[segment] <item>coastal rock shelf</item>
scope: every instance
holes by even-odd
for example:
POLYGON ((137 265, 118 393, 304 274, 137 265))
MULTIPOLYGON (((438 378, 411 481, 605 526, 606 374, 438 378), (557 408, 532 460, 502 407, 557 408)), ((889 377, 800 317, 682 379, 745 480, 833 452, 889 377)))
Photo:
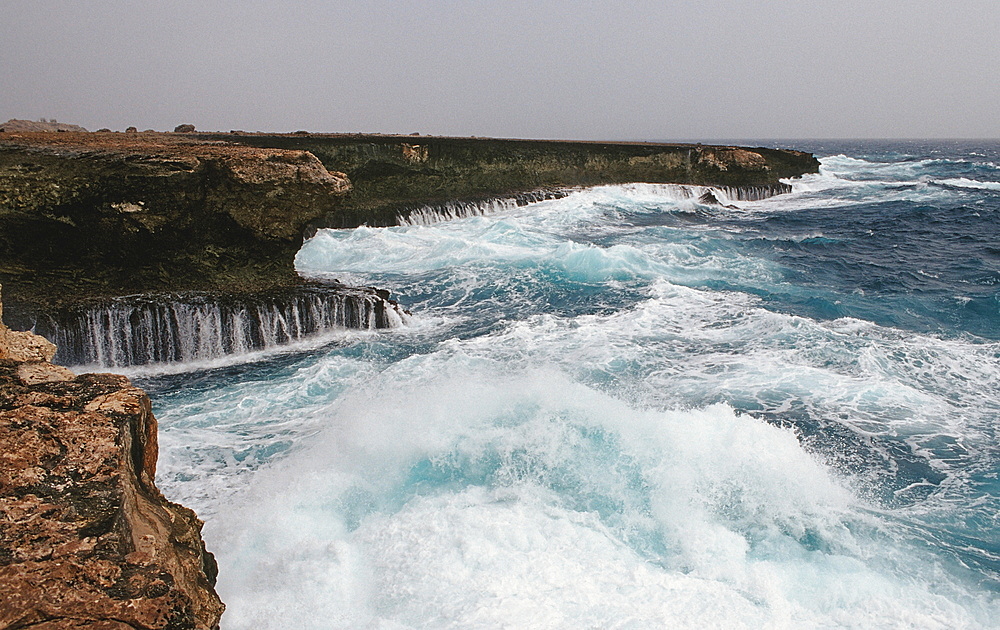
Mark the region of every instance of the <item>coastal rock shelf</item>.
POLYGON ((502 200, 578 187, 639 182, 689 184, 745 191, 730 198, 758 199, 788 191, 779 180, 818 171, 819 163, 811 154, 790 150, 687 144, 565 141, 407 136, 299 134, 275 135, 251 134, 204 134, 204 139, 223 140, 254 147, 309 151, 331 170, 345 173, 351 180, 352 190, 335 209, 320 220, 324 227, 389 226, 421 208, 502 200))
POLYGON ((202 290, 252 291, 296 284, 298 280, 291 262, 302 241, 303 226, 332 210, 351 187, 345 175, 327 170, 312 154, 300 150, 262 149, 201 141, 187 141, 172 134, 0 133, 0 281, 5 285, 11 311, 24 301, 47 305, 71 303, 96 296, 116 296, 147 292, 202 290))
POLYGON ((299 285, 293 262, 305 234, 319 227, 381 226, 489 211, 492 206, 529 203, 574 187, 635 182, 668 183, 716 187, 735 199, 756 199, 783 191, 781 179, 819 170, 815 157, 798 151, 684 144, 579 142, 377 135, 137 133, 15 133, 0 133, 0 281, 6 286, 12 312, 27 306, 49 309, 99 297, 188 291, 249 292, 299 285))
POLYGON ((55 347, 26 333, 11 333, 0 323, 0 603, 0 629, 17 628, 189 629, 206 630, 217 628, 224 607, 213 588, 217 569, 200 536, 202 523, 191 510, 165 500, 154 484, 157 458, 157 423, 145 393, 131 385, 125 377, 108 374, 75 375, 67 369, 47 362, 55 347), (41 357, 32 353, 41 348, 41 357))

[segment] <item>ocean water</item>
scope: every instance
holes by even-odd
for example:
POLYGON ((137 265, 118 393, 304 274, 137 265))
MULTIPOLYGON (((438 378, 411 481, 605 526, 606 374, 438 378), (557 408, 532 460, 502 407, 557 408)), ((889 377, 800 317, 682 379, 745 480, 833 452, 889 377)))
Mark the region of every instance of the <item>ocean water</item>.
POLYGON ((822 172, 791 181, 793 193, 728 209, 701 205, 670 187, 644 184, 598 187, 499 213, 422 225, 321 232, 304 245, 296 261, 301 274, 387 288, 414 314, 408 326, 386 332, 332 332, 290 348, 196 364, 135 368, 132 375, 151 392, 161 429, 158 483, 168 497, 194 508, 206 520, 205 539, 222 566, 218 589, 227 606, 223 628, 1000 628, 1000 191, 1000 142, 804 142, 783 144, 821 156, 822 172))

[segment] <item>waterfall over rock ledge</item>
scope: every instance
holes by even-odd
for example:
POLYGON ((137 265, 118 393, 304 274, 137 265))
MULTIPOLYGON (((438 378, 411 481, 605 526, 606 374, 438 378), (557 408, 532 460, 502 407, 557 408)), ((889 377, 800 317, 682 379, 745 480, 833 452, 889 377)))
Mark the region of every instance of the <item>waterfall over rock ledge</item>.
POLYGON ((99 365, 108 367, 203 360, 274 347, 337 328, 371 330, 392 328, 404 324, 409 316, 384 290, 331 284, 299 287, 257 294, 231 294, 190 293, 161 295, 145 294, 100 301, 50 314, 37 315, 31 325, 36 332, 54 340, 58 347, 55 361, 68 365, 99 365))
MULTIPOLYGON (((438 222, 477 216, 485 216, 512 210, 538 202, 563 198, 583 188, 574 187, 557 189, 542 189, 509 196, 471 200, 459 200, 399 208, 394 222, 399 225, 430 225, 438 222)), ((735 201, 759 201, 778 195, 792 192, 792 186, 783 182, 750 186, 708 186, 689 184, 650 184, 642 183, 621 185, 625 187, 643 187, 655 191, 666 198, 679 200, 696 199, 708 205, 730 205, 735 201)))

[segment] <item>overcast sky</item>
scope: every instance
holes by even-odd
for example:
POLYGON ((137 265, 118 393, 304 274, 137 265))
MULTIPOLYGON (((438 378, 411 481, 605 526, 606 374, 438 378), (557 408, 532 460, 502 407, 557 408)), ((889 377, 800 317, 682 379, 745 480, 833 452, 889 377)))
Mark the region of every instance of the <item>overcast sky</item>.
POLYGON ((179 123, 194 123, 199 130, 370 132, 585 139, 717 139, 721 138, 1000 137, 1000 2, 996 0, 702 0, 616 3, 548 0, 530 2, 273 0, 253 1, 0 0, 0 118, 54 118, 89 128, 172 130, 179 123))

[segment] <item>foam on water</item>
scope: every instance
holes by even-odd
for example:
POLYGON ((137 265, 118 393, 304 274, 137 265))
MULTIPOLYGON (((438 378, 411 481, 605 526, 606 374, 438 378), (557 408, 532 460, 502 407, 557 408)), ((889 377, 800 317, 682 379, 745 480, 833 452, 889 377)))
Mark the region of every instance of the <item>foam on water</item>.
POLYGON ((323 429, 293 457, 258 473, 253 485, 211 516, 206 533, 230 578, 219 589, 229 607, 227 627, 488 627, 614 627, 732 627, 873 626, 976 627, 990 607, 962 594, 962 585, 915 550, 884 545, 893 529, 866 514, 833 474, 800 446, 792 430, 774 427, 720 405, 689 411, 641 410, 578 383, 553 369, 519 369, 467 355, 459 343, 445 350, 400 361, 314 416, 323 429), (933 579, 912 581, 908 576, 917 566, 933 579))
POLYGON ((206 515, 206 539, 220 561, 225 628, 379 628, 705 628, 991 628, 1000 617, 1000 489, 996 421, 1000 413, 1000 331, 993 337, 995 286, 974 226, 964 241, 947 235, 950 252, 965 244, 981 258, 957 264, 918 252, 927 224, 950 236, 990 210, 991 191, 940 184, 950 179, 989 180, 980 162, 934 157, 881 162, 833 154, 818 175, 792 182, 792 194, 719 208, 656 184, 598 187, 524 207, 433 224, 318 232, 296 258, 300 272, 390 287, 415 314, 414 324, 387 335, 362 335, 307 352, 150 380, 162 427, 160 484, 169 495, 206 515))
POLYGON ((945 179, 941 180, 937 183, 944 185, 962 188, 968 188, 995 191, 1000 191, 1000 182, 994 181, 983 181, 973 180, 962 177, 963 178, 945 179))

